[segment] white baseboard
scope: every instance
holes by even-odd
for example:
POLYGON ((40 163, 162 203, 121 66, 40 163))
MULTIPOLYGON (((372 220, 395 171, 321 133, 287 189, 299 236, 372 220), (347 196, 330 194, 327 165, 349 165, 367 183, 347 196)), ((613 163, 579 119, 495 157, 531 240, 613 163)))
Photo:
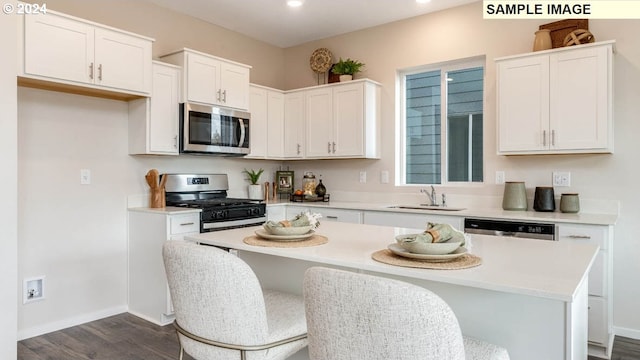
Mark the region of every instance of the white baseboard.
POLYGON ((616 336, 619 336, 640 340, 640 330, 627 328, 619 327, 615 327, 614 325, 613 330, 613 331, 616 336))
POLYGON ((79 325, 111 316, 127 312, 127 305, 106 309, 92 313, 86 314, 71 318, 25 329, 19 330, 17 334, 18 341, 45 334, 51 332, 61 330, 70 327, 79 325))

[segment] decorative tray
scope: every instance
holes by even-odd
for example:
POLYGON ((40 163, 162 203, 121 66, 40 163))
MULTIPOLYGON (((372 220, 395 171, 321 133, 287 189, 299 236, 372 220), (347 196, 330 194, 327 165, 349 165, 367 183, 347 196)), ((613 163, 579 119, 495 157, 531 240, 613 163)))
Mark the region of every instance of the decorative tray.
POLYGON ((290 201, 293 202, 329 202, 330 200, 330 194, 326 194, 323 196, 317 196, 299 195, 291 194, 290 197, 290 201))

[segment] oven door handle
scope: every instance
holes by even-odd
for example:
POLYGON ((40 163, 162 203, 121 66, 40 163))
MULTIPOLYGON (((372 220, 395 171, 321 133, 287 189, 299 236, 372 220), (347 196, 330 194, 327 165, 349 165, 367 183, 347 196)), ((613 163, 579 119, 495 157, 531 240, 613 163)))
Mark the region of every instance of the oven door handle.
POLYGON ((216 222, 207 222, 202 224, 203 230, 210 230, 237 226, 254 225, 259 225, 263 224, 267 220, 266 216, 261 217, 246 219, 226 221, 216 222))

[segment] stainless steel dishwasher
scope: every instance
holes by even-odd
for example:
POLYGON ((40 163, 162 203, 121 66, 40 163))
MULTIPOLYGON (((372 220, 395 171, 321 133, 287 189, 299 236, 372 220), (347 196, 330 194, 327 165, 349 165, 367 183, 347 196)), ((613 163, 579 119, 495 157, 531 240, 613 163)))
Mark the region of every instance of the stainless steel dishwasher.
POLYGON ((465 233, 499 236, 508 236, 513 237, 555 241, 557 237, 556 225, 552 223, 528 222, 505 220, 500 220, 477 218, 465 218, 464 223, 464 229, 465 233))

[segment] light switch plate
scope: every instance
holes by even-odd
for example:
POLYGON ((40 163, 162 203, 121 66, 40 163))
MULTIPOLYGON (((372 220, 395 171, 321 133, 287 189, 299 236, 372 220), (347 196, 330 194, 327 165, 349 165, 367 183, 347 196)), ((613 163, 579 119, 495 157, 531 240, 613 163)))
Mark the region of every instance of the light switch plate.
POLYGON ((389 172, 385 170, 383 171, 381 171, 380 180, 380 181, 382 184, 386 184, 389 183, 389 172))
POLYGON ((498 184, 504 184, 505 182, 505 172, 503 171, 496 171, 495 179, 495 183, 498 184))
POLYGON ((553 172, 553 186, 556 186, 569 187, 571 183, 571 176, 570 172, 553 172))
POLYGON ((359 176, 359 182, 362 183, 366 183, 366 171, 360 171, 359 176))
POLYGON ((91 184, 91 171, 88 169, 81 169, 80 172, 80 184, 85 185, 91 184))

